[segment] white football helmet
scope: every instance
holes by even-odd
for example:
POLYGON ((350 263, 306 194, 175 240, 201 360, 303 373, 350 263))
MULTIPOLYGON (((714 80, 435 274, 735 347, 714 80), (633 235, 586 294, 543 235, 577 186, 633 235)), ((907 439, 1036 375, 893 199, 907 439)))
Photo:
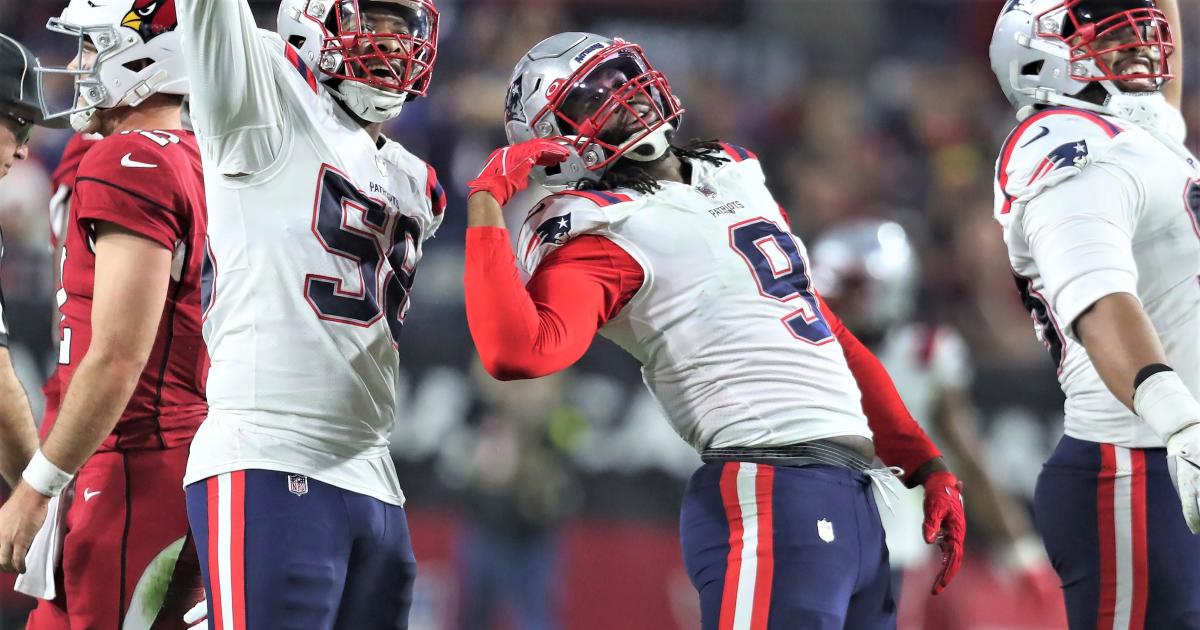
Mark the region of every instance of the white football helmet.
POLYGON ((73 78, 75 88, 72 102, 56 111, 46 111, 48 117, 70 116, 72 127, 83 133, 94 132, 96 123, 93 119, 96 110, 126 106, 135 107, 155 93, 188 95, 189 85, 184 60, 180 52, 182 35, 176 30, 177 22, 174 0, 132 0, 97 3, 86 0, 72 0, 60 16, 49 20, 47 30, 74 38, 76 55, 71 64, 64 67, 38 67, 41 75, 67 75, 73 78))
POLYGON ((843 302, 837 312, 854 331, 863 334, 882 334, 892 327, 908 320, 914 307, 918 264, 904 228, 893 221, 862 220, 831 229, 818 239, 810 249, 814 285, 826 299, 843 302))
POLYGON ((297 49, 302 60, 311 67, 319 69, 318 78, 358 117, 368 122, 383 122, 398 116, 407 100, 426 95, 436 58, 439 16, 432 0, 283 0, 279 7, 277 30, 286 41, 297 49), (405 33, 379 32, 364 21, 364 12, 379 7, 402 18, 408 27, 405 33))
POLYGON ((1018 119, 1025 119, 1040 106, 1053 105, 1068 106, 1145 122, 1162 115, 1161 87, 1174 76, 1170 72, 1169 58, 1176 47, 1168 22, 1153 0, 1008 0, 996 24, 989 50, 992 67, 1006 96, 1018 110, 1018 119), (1145 62, 1111 69, 1103 58, 1110 53, 1132 49, 1145 49, 1145 62), (1146 91, 1123 91, 1116 83, 1133 80, 1153 81, 1154 89, 1146 91), (1082 93, 1092 85, 1102 85, 1104 98, 1085 98, 1082 93))
POLYGON ((640 161, 651 161, 662 157, 669 148, 670 135, 677 129, 684 111, 664 75, 653 67, 639 46, 625 41, 582 32, 568 32, 552 36, 535 45, 515 67, 506 101, 505 128, 509 143, 514 144, 536 138, 558 138, 573 151, 561 165, 534 168, 532 176, 536 182, 552 190, 565 188, 585 179, 598 180, 610 166, 622 157, 640 161), (625 128, 611 134, 601 131, 612 120, 625 122, 625 128))

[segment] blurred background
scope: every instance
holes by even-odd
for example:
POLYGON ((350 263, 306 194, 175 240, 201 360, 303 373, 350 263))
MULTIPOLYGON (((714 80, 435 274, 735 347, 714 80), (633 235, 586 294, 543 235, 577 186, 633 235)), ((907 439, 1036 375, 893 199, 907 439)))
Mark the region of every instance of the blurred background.
MULTIPOLYGON (((509 76, 518 56, 544 37, 565 30, 587 30, 637 41, 669 79, 687 109, 680 136, 729 140, 758 152, 777 198, 789 212, 794 231, 810 245, 834 227, 863 218, 893 219, 906 229, 920 260, 912 325, 953 339, 962 364, 950 380, 964 393, 951 420, 977 434, 963 449, 1011 503, 999 511, 974 509, 968 486, 971 529, 966 567, 945 595, 927 596, 936 557, 919 553, 909 561, 900 604, 902 628, 1065 628, 1056 580, 1030 540, 1028 505, 1041 462, 1061 434, 1061 399, 1053 366, 1015 292, 998 226, 992 220, 994 155, 1016 121, 988 66, 987 46, 1002 0, 438 0, 443 31, 430 97, 409 105, 387 133, 435 166, 451 200, 444 227, 427 246, 401 345, 401 400, 393 441, 420 564, 412 629, 669 629, 698 628, 697 597, 682 567, 677 541, 679 497, 700 459, 670 428, 642 385, 636 363, 602 339, 572 371, 534 382, 501 385, 477 366, 465 321, 462 284, 465 182, 477 173, 491 149, 503 143, 502 114, 509 76)), ((55 363, 52 334, 53 277, 46 229, 49 180, 68 135, 38 131, 32 160, 19 165, 0 186, 0 220, 7 248, 0 274, 14 336, 13 356, 39 416, 40 385, 55 363)), ((46 57, 60 57, 65 43, 42 28, 65 2, 0 0, 0 28, 46 57)), ((1200 152, 1200 0, 1181 0, 1188 49, 1186 106, 1192 152, 1200 152)), ((3 590, 0 629, 19 628, 29 603, 3 590)), ((273 27, 276 1, 252 1, 262 27, 273 27)))

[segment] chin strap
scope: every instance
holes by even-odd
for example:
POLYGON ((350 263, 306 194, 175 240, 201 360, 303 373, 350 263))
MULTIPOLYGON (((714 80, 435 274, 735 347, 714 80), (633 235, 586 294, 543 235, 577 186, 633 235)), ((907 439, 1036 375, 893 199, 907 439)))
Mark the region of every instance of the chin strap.
POLYGON ((1111 97, 1105 107, 1115 115, 1143 127, 1158 131, 1181 143, 1186 139, 1187 127, 1181 112, 1171 105, 1160 92, 1152 93, 1121 93, 1111 97))
POLYGON ((640 162, 653 162, 663 157, 670 148, 670 144, 668 134, 674 129, 668 124, 664 124, 624 153, 623 157, 640 162))
POLYGON ((345 104, 352 113, 361 119, 370 123, 382 123, 397 117, 400 113, 407 99, 408 94, 396 94, 385 91, 353 81, 344 81, 336 87, 327 85, 328 89, 345 104))
POLYGON ((84 111, 72 113, 70 116, 70 123, 73 129, 82 134, 96 133, 99 128, 99 120, 95 117, 96 109, 92 108, 84 111))

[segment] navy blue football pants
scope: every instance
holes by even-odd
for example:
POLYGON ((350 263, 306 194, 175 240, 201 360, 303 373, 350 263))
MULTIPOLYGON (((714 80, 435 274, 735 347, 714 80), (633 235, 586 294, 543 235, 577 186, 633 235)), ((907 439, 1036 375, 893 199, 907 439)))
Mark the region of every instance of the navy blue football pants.
POLYGON ((415 563, 404 508, 301 476, 266 470, 245 470, 215 476, 186 487, 188 514, 200 559, 209 606, 209 630, 406 630, 415 576, 415 563))
POLYGON ((1145 629, 1200 630, 1200 538, 1191 534, 1183 518, 1179 498, 1170 479, 1165 449, 1133 449, 1063 437, 1039 475, 1035 496, 1035 517, 1050 559, 1061 580, 1071 630, 1145 629))
POLYGON ((699 591, 703 630, 871 630, 896 628, 896 613, 884 534, 869 477, 859 471, 823 465, 788 467, 739 462, 707 463, 694 474, 685 493, 681 514, 681 544, 685 565, 694 586, 699 591))

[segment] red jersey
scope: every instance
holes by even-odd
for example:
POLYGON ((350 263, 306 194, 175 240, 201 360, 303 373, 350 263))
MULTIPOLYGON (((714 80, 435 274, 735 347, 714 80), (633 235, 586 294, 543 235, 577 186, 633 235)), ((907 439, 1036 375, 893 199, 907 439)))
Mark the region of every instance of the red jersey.
MULTIPOLYGON (((74 134, 64 148, 59 164, 51 174, 51 191, 52 197, 49 204, 50 247, 54 255, 55 275, 55 284, 61 286, 59 253, 64 243, 71 198, 78 169, 83 157, 103 137, 95 134, 74 134)), ((45 400, 42 437, 44 439, 57 414, 62 392, 57 370, 46 381, 42 389, 45 400)))
POLYGON ((62 314, 59 377, 66 395, 74 371, 87 352, 91 337, 91 311, 95 265, 94 226, 97 221, 111 222, 157 243, 173 252, 172 276, 155 344, 131 398, 113 434, 104 441, 99 451, 147 448, 169 448, 189 443, 207 413, 204 385, 209 363, 201 332, 200 291, 206 229, 206 210, 201 158, 193 132, 179 130, 123 133, 99 141, 86 154, 78 169, 67 228, 62 285, 59 301, 62 314))

